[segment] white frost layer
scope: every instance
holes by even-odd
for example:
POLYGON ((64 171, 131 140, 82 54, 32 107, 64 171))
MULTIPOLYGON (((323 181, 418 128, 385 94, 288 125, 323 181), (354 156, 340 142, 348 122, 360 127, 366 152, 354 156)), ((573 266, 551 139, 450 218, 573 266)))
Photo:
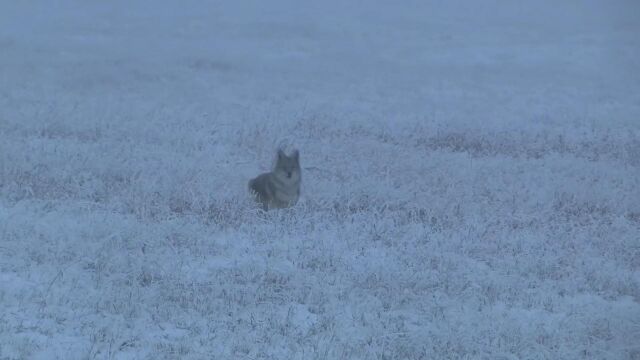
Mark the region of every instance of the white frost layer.
POLYGON ((0 1, 0 359, 546 359, 640 359, 640 90, 640 26, 636 1, 416 1, 379 3, 324 1, 311 5, 298 2, 136 1, 62 1, 0 1), (299 148, 304 169, 302 201, 292 210, 260 214, 247 198, 246 180, 269 167, 278 144, 299 148))

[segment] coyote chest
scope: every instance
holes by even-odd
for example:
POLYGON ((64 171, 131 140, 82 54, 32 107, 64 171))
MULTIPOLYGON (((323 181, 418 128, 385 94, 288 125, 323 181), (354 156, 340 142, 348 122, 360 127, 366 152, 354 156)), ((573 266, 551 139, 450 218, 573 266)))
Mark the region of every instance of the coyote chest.
POLYGON ((291 205, 295 205, 298 201, 300 189, 300 181, 290 184, 282 184, 281 186, 277 186, 277 178, 273 180, 276 185, 273 192, 273 196, 276 201, 284 207, 291 205))

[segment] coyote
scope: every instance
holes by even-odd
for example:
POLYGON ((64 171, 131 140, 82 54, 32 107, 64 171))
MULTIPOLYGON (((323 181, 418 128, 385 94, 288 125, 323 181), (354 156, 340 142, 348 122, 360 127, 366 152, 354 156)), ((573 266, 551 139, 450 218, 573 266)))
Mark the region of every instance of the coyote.
POLYGON ((261 204, 264 211, 271 209, 289 207, 296 204, 300 196, 301 170, 299 159, 299 151, 295 150, 291 156, 287 156, 280 148, 277 153, 277 159, 275 167, 272 172, 264 173, 249 181, 248 185, 249 191, 253 193, 257 202, 261 204))

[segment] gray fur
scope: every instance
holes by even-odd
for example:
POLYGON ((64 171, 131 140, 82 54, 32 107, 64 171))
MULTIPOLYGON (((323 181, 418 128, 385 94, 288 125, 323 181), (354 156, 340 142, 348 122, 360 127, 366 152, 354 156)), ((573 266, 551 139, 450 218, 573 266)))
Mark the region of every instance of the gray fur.
POLYGON ((291 156, 287 156, 282 150, 278 150, 276 165, 272 172, 264 173, 249 181, 248 185, 249 189, 254 195, 257 202, 260 203, 265 211, 270 209, 291 207, 297 203, 300 195, 301 175, 301 170, 298 150, 295 150, 291 156))

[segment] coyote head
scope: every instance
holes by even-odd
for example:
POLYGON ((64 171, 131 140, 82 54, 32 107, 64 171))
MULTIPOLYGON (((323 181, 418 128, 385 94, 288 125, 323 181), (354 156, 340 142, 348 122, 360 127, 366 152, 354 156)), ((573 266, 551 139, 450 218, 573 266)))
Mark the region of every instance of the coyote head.
POLYGON ((274 172, 278 177, 284 181, 294 183, 299 181, 301 176, 301 171, 299 159, 299 151, 295 150, 291 156, 288 156, 280 149, 277 154, 277 159, 275 168, 274 172))

